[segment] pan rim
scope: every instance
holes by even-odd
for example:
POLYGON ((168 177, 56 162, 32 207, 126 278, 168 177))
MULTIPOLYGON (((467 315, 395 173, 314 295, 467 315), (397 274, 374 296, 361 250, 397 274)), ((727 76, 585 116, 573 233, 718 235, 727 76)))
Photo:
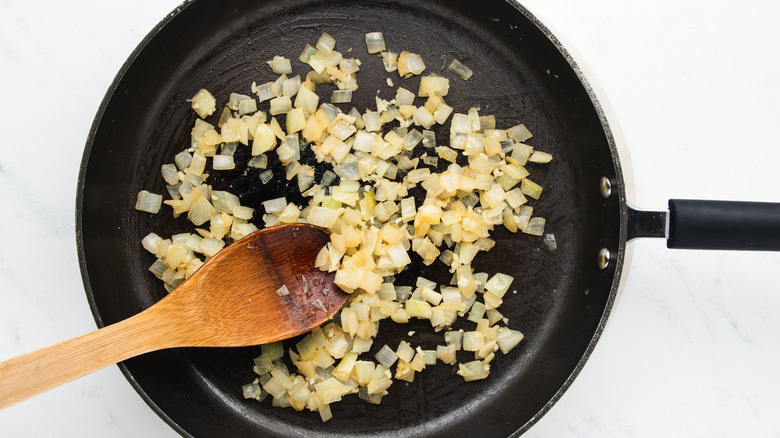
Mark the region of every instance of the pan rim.
POLYGON ((633 253, 633 245, 629 245, 627 234, 628 219, 627 214, 628 206, 635 198, 635 191, 629 151, 616 113, 603 89, 597 80, 595 74, 581 56, 573 49, 573 45, 562 40, 543 19, 520 4, 518 0, 505 0, 526 16, 551 42, 566 60, 580 81, 592 104, 600 122, 610 149, 616 174, 612 182, 613 196, 617 196, 620 214, 619 243, 617 254, 613 255, 614 275, 608 299, 598 325, 583 355, 569 376, 548 402, 525 424, 511 436, 519 436, 531 429, 560 400, 576 379, 584 367, 594 350, 609 321, 609 317, 624 289, 633 253))
MULTIPOLYGON (((78 263, 89 307, 98 328, 102 328, 106 326, 99 311, 91 285, 87 266, 83 231, 83 216, 84 188, 88 164, 96 134, 111 99, 125 75, 138 57, 148 45, 164 27, 196 0, 185 0, 171 11, 152 28, 133 50, 120 68, 106 92, 99 106, 90 128, 79 168, 76 190, 76 206, 75 210, 76 240, 78 263)), ((191 437, 190 433, 185 430, 158 406, 136 380, 125 364, 121 362, 116 365, 133 388, 152 411, 177 433, 182 436, 191 437)))
MULTIPOLYGON (((614 113, 604 93, 585 63, 571 49, 571 45, 563 43, 547 25, 517 0, 504 0, 526 17, 555 47, 564 58, 579 80, 590 100, 601 125, 611 153, 615 174, 612 196, 617 196, 620 211, 619 244, 613 257, 614 271, 610 292, 598 325, 584 353, 568 377, 546 404, 530 419, 510 436, 519 436, 531 429, 557 402, 574 382, 592 353, 606 326, 613 307, 617 301, 624 286, 632 251, 627 239, 627 211, 628 199, 633 199, 633 182, 630 172, 624 171, 630 168, 628 151, 625 147, 614 113)), ((86 259, 82 217, 86 174, 90 156, 99 126, 117 88, 138 57, 163 28, 196 0, 185 0, 163 18, 141 41, 130 54, 114 78, 98 108, 89 131, 78 173, 75 217, 78 262, 89 306, 98 328, 105 327, 92 290, 86 259)), ((140 385, 124 363, 118 363, 119 369, 135 390, 152 410, 175 431, 182 436, 193 436, 161 409, 140 385)))

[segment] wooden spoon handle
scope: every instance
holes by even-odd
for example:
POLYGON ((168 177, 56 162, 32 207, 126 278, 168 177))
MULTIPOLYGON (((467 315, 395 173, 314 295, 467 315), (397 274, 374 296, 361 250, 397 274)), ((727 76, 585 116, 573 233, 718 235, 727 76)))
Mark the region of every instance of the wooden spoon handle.
POLYGON ((7 360, 0 363, 0 410, 110 365, 143 353, 173 346, 171 340, 161 335, 160 323, 145 312, 128 319, 84 335, 65 341, 7 360))

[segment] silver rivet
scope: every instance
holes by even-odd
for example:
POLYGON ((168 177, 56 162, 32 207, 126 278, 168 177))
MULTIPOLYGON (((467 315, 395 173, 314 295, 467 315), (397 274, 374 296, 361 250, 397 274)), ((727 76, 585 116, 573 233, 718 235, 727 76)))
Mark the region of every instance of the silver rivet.
POLYGON ((604 198, 608 198, 611 196, 612 192, 612 184, 609 178, 605 177, 602 177, 600 181, 600 186, 599 184, 600 191, 602 195, 604 198))
POLYGON ((599 268, 603 270, 607 268, 609 266, 611 259, 611 253, 608 248, 603 248, 599 251, 598 258, 598 264, 599 268))

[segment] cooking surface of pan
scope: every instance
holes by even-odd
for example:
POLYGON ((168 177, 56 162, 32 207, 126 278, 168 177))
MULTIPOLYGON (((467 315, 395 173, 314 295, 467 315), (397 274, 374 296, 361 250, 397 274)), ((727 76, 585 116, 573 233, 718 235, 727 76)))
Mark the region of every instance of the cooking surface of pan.
MULTIPOLYGON (((299 413, 243 400, 239 386, 252 380, 251 361, 259 349, 165 351, 125 361, 123 369, 139 391, 172 426, 183 433, 201 436, 268 434, 273 436, 371 434, 394 436, 437 436, 468 431, 502 437, 527 426, 578 369, 600 331, 614 295, 614 282, 620 259, 606 270, 598 270, 597 255, 601 247, 611 247, 618 258, 625 242, 620 230, 621 177, 610 135, 580 78, 563 54, 522 10, 504 2, 320 2, 316 1, 219 3, 200 0, 188 5, 156 29, 127 63, 105 101, 90 137, 80 182, 81 244, 86 284, 95 315, 105 325, 135 313, 159 299, 165 292, 146 268, 154 261, 140 246, 140 239, 151 230, 166 235, 182 231, 183 222, 163 215, 148 216, 126 209, 139 190, 152 187, 162 192, 163 184, 158 169, 189 143, 189 130, 196 117, 185 100, 206 87, 223 103, 231 92, 249 93, 249 85, 274 79, 266 62, 278 54, 295 60, 306 42, 314 42, 324 30, 336 38, 337 48, 363 60, 352 104, 359 109, 372 108, 374 96, 393 98, 380 59, 364 52, 364 33, 382 30, 389 49, 422 54, 429 71, 447 75, 446 66, 454 56, 476 71, 467 84, 454 77, 447 102, 461 113, 476 105, 483 114, 495 114, 498 127, 525 123, 535 135, 532 145, 557 157, 548 167, 533 170, 546 190, 534 213, 548 218, 548 233, 554 233, 559 249, 550 251, 539 238, 496 231, 497 247, 475 261, 475 269, 514 275, 513 293, 502 308, 511 326, 527 334, 522 346, 494 363, 489 380, 466 385, 451 366, 442 365, 425 370, 413 384, 396 383, 378 407, 353 397, 333 406, 334 419, 322 425, 317 413, 299 413), (604 200, 597 188, 602 176, 614 179, 617 196, 604 200)), ((228 188, 242 198, 242 203, 258 208, 261 201, 283 195, 294 198, 294 188, 279 180, 264 187, 255 174, 245 175, 238 171, 217 174, 214 189, 228 188)), ((426 268, 419 263, 398 278, 399 284, 411 284, 419 274, 445 284, 449 278, 445 268, 438 263, 426 268)), ((423 332, 426 324, 383 325, 377 344, 397 342, 411 330, 423 332)), ((418 335, 410 341, 425 348, 438 343, 440 335, 418 335)), ((402 80, 395 76, 394 83, 416 91, 418 79, 402 80)), ((440 128, 436 138, 448 139, 447 131, 440 128)))
MULTIPOLYGON (((661 211, 670 197, 766 201, 777 199, 779 153, 773 129, 778 112, 776 64, 778 18, 763 2, 749 1, 736 5, 716 0, 703 9, 699 3, 663 1, 648 4, 608 1, 597 4, 561 0, 547 1, 522 1, 587 63, 613 103, 612 128, 618 114, 632 155, 633 167, 621 149, 622 168, 635 177, 638 197, 628 197, 632 205, 661 211)), ((773 273, 780 254, 721 251, 670 251, 661 239, 640 239, 628 245, 635 253, 626 287, 593 354, 561 399, 524 437, 619 436, 649 437, 675 435, 777 436, 780 420, 772 414, 780 404, 780 388, 775 377, 780 358, 776 337, 780 322, 775 316, 780 302, 773 273)), ((0 360, 95 329, 80 274, 73 223, 78 169, 91 122, 117 71, 145 34, 176 7, 176 2, 100 3, 8 0, 0 12, 0 63, 3 67, 0 88, 8 104, 0 107, 6 127, 0 154, 0 204, 8 207, 0 223, 0 285, 0 360)), ((172 428, 145 404, 118 370, 112 367, 0 412, 0 430, 11 436, 96 436, 175 436, 182 428, 172 428)), ((154 298, 139 296, 116 302, 113 314, 129 312, 154 298)), ((107 251, 114 272, 118 272, 128 256, 107 251)), ((108 290, 94 291, 110 303, 115 285, 127 278, 117 277, 108 290)), ((195 372, 167 379, 187 385, 200 375, 195 372)), ((106 189, 104 206, 126 202, 106 189)), ((108 246, 118 241, 109 226, 104 228, 108 246)), ((115 167, 117 175, 127 176, 128 172, 115 167)), ((223 428, 231 418, 216 420, 223 428)), ((125 219, 114 228, 130 226, 125 219)), ((198 416, 208 408, 192 410, 198 416)))

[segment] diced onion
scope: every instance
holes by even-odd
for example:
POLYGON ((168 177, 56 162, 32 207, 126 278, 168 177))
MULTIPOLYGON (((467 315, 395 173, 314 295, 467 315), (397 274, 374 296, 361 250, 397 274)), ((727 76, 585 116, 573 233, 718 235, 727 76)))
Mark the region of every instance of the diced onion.
POLYGON ((449 79, 436 75, 429 75, 421 78, 418 93, 418 97, 441 96, 447 96, 449 89, 449 79))
POLYGON ((544 229, 546 221, 544 218, 539 217, 535 217, 530 219, 527 226, 523 231, 528 234, 539 236, 542 236, 544 233, 544 229))
POLYGON ((135 209, 146 212, 154 214, 158 213, 160 209, 162 202, 162 195, 151 193, 145 190, 141 190, 138 194, 135 209))
POLYGON ((178 172, 176 166, 173 164, 164 164, 161 169, 161 173, 164 179, 168 184, 173 185, 179 182, 178 172))
POLYGON ((268 161, 267 156, 263 154, 252 157, 248 162, 247 165, 250 167, 261 169, 265 169, 267 167, 268 161))
POLYGON ((315 113, 319 102, 319 98, 317 94, 305 87, 300 87, 297 93, 296 99, 294 105, 297 108, 302 108, 306 113, 311 114, 315 113))
POLYGON ((215 155, 213 158, 213 170, 230 170, 235 168, 235 164, 233 156, 225 155, 215 155))
POLYGON ((273 90, 273 83, 268 82, 256 87, 256 91, 255 91, 258 96, 259 101, 262 102, 269 100, 275 97, 275 94, 273 90))
POLYGON ((292 69, 291 65, 290 60, 281 56, 275 56, 271 61, 267 61, 272 70, 276 74, 292 74, 292 69))
POLYGON ((273 177, 273 172, 269 169, 259 174, 260 180, 261 180, 263 184, 267 184, 273 177))
POLYGON ((531 132, 526 128, 524 124, 520 124, 515 126, 508 129, 507 133, 514 141, 519 142, 523 142, 531 138, 532 136, 531 132))
POLYGON ((335 39, 327 33, 323 32, 316 44, 316 48, 320 51, 325 54, 330 54, 333 50, 335 46, 335 39))
POLYGON ((482 361, 477 360, 463 364, 459 364, 458 375, 462 376, 465 381, 471 381, 483 379, 487 377, 489 373, 490 367, 482 361))
POLYGON ((394 364, 398 357, 392 349, 385 344, 375 355, 375 357, 379 363, 383 365, 384 367, 388 368, 394 364))
POLYGON ((270 104, 271 106, 269 112, 272 115, 286 114, 288 112, 292 109, 292 102, 289 96, 280 96, 275 98, 271 99, 270 104))
POLYGON ((308 63, 310 59, 315 52, 316 54, 317 49, 309 44, 306 44, 299 57, 299 60, 304 63, 308 63))
POLYGON ((540 163, 549 163, 553 158, 551 154, 545 152, 539 151, 533 151, 528 160, 529 162, 540 163))
POLYGON ((338 218, 338 211, 327 208, 325 208, 314 206, 309 211, 307 218, 308 223, 325 228, 331 228, 335 223, 338 218))
POLYGON ((398 58, 398 53, 384 51, 381 54, 383 61, 384 67, 387 72, 393 72, 399 69, 397 64, 398 58))
POLYGON ((385 43, 384 38, 382 32, 371 32, 365 34, 365 38, 367 49, 369 54, 379 53, 385 50, 385 43))
POLYGON ((527 178, 522 180, 520 190, 526 195, 534 199, 539 199, 542 191, 542 187, 527 178))
POLYGON ((546 235, 545 233, 543 240, 548 249, 552 250, 556 250, 557 248, 557 242, 553 233, 547 233, 546 235))
POLYGON ((202 118, 209 116, 216 110, 216 100, 212 94, 205 89, 200 89, 192 99, 191 104, 194 111, 202 118))
POLYGON ((496 336, 497 336, 497 343, 502 353, 506 354, 518 344, 524 337, 523 333, 518 331, 502 327, 498 329, 496 336))
POLYGON ((497 296, 502 297, 508 289, 512 282, 513 282, 514 278, 508 275, 500 273, 497 273, 486 282, 484 288, 497 296))
POLYGON ((402 51, 398 57, 397 64, 399 74, 403 77, 410 77, 413 75, 419 75, 424 71, 426 67, 420 55, 406 51, 402 51))
POLYGON ((458 59, 454 59, 448 66, 448 70, 464 80, 468 80, 473 74, 472 70, 467 67, 461 63, 458 59))
POLYGON ((277 288, 276 294, 281 297, 284 296, 286 296, 290 294, 290 292, 286 285, 283 284, 278 290, 277 288))
POLYGON ((257 102, 253 99, 247 99, 239 102, 238 107, 238 112, 239 116, 253 113, 257 111, 257 102))
MULTIPOLYGON (((543 188, 529 178, 531 171, 552 160, 552 154, 534 149, 531 132, 522 123, 504 130, 494 115, 484 114, 479 107, 457 110, 444 101, 450 90, 450 79, 433 73, 420 78, 417 94, 398 86, 391 101, 376 94, 374 108, 353 108, 347 113, 334 104, 351 103, 361 73, 362 61, 335 51, 336 39, 323 32, 314 46, 306 43, 298 59, 313 71, 292 77, 292 62, 280 55, 267 62, 278 78, 249 88, 257 97, 232 92, 219 115, 212 123, 201 120, 216 112, 216 99, 204 88, 190 102, 198 114, 184 150, 161 168, 174 217, 184 214, 198 229, 165 239, 151 232, 140 242, 156 259, 149 269, 171 292, 229 243, 252 233, 260 222, 267 227, 285 223, 306 222, 330 230, 330 241, 317 253, 315 267, 335 273, 335 284, 353 296, 334 321, 311 331, 289 351, 279 342, 262 346, 253 368, 259 377, 241 388, 245 397, 260 400, 272 396, 272 405, 318 411, 323 422, 333 417, 330 404, 353 392, 369 403, 379 403, 395 379, 412 382, 418 372, 439 362, 458 365, 458 373, 467 381, 487 378, 495 355, 506 354, 524 338, 521 332, 507 328, 508 321, 499 310, 514 278, 502 273, 474 272, 479 253, 493 250, 496 243, 491 234, 499 224, 509 231, 545 237, 537 240, 553 250, 558 246, 552 233, 544 234, 545 218, 535 217, 533 206, 543 188), (245 162, 244 175, 257 174, 263 185, 271 182, 273 173, 268 167, 281 162, 285 178, 276 184, 296 184, 305 201, 288 202, 284 197, 263 201, 263 214, 255 219, 253 206, 243 206, 237 196, 208 186, 209 173, 234 169, 245 162), (443 332, 444 343, 426 350, 401 340, 396 348, 372 346, 383 318, 399 323, 425 318, 433 330, 443 332), (443 262, 452 275, 441 284, 419 276, 414 287, 396 284, 396 276, 412 263, 411 251, 426 265, 443 262), (315 84, 330 84, 331 102, 321 102, 315 84), (434 131, 450 121, 449 136, 438 144, 434 131), (461 349, 473 353, 475 361, 458 363, 461 349), (460 316, 468 320, 466 330, 450 330, 460 316), (311 158, 331 167, 324 170, 311 164, 311 158), (375 351, 373 361, 360 358, 375 351)), ((426 67, 421 56, 404 50, 400 55, 387 50, 382 32, 365 33, 367 52, 380 55, 384 68, 405 78, 424 73, 426 67)), ((162 196, 141 191, 136 209, 159 212, 162 196)), ((454 58, 447 69, 465 81, 473 72, 454 58)), ((308 298, 320 283, 301 277, 301 289, 308 298)), ((310 312, 328 311, 322 300, 316 297, 306 302, 310 312)), ((285 297, 291 292, 283 285, 276 293, 285 297)))
POLYGON ((351 102, 352 98, 352 90, 334 90, 331 97, 331 103, 347 103, 351 102))

